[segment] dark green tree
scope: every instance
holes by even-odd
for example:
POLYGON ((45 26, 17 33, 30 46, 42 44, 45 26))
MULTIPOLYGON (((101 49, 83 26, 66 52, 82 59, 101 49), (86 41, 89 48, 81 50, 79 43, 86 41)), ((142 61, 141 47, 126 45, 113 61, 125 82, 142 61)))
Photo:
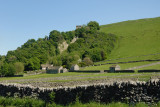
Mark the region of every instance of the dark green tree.
POLYGON ((22 44, 22 48, 28 47, 32 46, 30 45, 36 42, 36 40, 34 39, 29 39, 26 43, 25 42, 23 46, 22 44))
POLYGON ((15 71, 16 69, 16 74, 20 73, 24 71, 24 64, 21 62, 16 62, 15 64, 14 62, 15 71))
POLYGON ((94 33, 98 30, 100 30, 100 27, 98 22, 94 21, 91 21, 86 25, 90 28, 89 33, 94 33))
POLYGON ((76 37, 85 38, 87 36, 86 32, 87 34, 86 29, 85 27, 81 27, 81 28, 75 30, 75 35, 76 37))
POLYGON ((2 67, 1 68, 1 74, 0 72, 1 76, 5 76, 8 71, 9 65, 8 63, 4 63, 2 67))
POLYGON ((32 57, 34 58, 29 59, 28 63, 25 67, 25 70, 36 70, 40 69, 40 60, 36 57, 32 57))
POLYGON ((59 31, 55 30, 54 30, 52 31, 51 31, 49 35, 49 39, 51 39, 55 42, 59 42, 63 40, 63 37, 59 31))
POLYGON ((79 46, 80 45, 76 42, 71 44, 70 44, 68 48, 68 52, 70 52, 78 50, 77 46, 78 48, 79 46))
POLYGON ((93 64, 93 62, 89 57, 85 57, 83 60, 83 62, 84 62, 86 66, 88 66, 93 64))
POLYGON ((15 66, 13 64, 9 64, 8 67, 8 72, 5 73, 6 76, 13 76, 16 72, 15 66))

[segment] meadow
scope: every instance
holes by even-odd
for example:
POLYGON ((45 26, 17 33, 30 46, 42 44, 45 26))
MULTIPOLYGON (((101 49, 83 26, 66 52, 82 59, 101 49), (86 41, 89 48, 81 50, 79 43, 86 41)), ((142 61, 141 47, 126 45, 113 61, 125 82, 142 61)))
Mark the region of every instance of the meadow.
POLYGON ((74 87, 84 85, 94 85, 106 83, 114 83, 112 82, 127 80, 127 81, 131 80, 135 81, 139 80, 140 81, 147 81, 151 79, 149 78, 160 78, 160 73, 83 73, 67 72, 69 73, 53 74, 44 74, 32 75, 21 77, 6 77, 0 78, 0 83, 14 84, 25 85, 29 85, 35 87, 55 88, 58 87, 74 87))
MULTIPOLYGON (((146 61, 147 62, 139 62, 131 63, 117 64, 120 65, 121 69, 123 70, 138 66, 140 66, 150 64, 157 62, 157 61, 150 62, 146 61)), ((84 70, 109 70, 110 66, 114 65, 116 64, 109 64, 101 63, 101 66, 99 62, 99 64, 96 65, 98 66, 91 66, 83 68, 81 69, 84 70)), ((159 65, 160 67, 159 63, 158 65, 155 65, 156 68, 153 67, 155 66, 151 67, 153 66, 149 67, 147 67, 139 69, 136 69, 135 71, 144 69, 160 69, 159 65)))
MULTIPOLYGON (((159 49, 160 43, 160 25, 159 20, 160 22, 160 17, 155 18, 145 19, 144 19, 129 21, 122 22, 108 25, 105 25, 101 26, 101 31, 108 33, 112 33, 117 35, 119 38, 119 42, 118 40, 117 45, 115 48, 112 52, 108 59, 112 59, 123 58, 140 56, 145 55, 160 53, 160 47, 159 49)), ((157 59, 159 56, 146 56, 145 58, 153 59, 157 59)), ((139 60, 139 57, 135 58, 135 59, 139 60)))

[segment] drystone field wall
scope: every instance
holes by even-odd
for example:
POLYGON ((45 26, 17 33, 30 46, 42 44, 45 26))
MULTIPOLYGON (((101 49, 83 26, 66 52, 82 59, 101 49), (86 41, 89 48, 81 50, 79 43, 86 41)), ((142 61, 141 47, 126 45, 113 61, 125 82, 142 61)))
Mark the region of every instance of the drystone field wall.
POLYGON ((87 102, 92 101, 109 103, 108 102, 118 101, 130 103, 141 102, 139 101, 146 102, 150 102, 148 103, 160 101, 160 80, 158 79, 153 79, 148 82, 132 81, 122 81, 110 83, 93 85, 91 86, 81 86, 69 88, 56 88, 52 89, 42 88, 37 88, 29 86, 22 86, 14 84, 0 84, 0 96, 15 96, 15 94, 19 96, 19 97, 32 96, 37 97, 47 102, 51 100, 50 99, 49 95, 53 90, 55 93, 55 101, 57 104, 61 104, 65 105, 75 101, 77 97, 78 97, 80 101, 84 103, 87 102))

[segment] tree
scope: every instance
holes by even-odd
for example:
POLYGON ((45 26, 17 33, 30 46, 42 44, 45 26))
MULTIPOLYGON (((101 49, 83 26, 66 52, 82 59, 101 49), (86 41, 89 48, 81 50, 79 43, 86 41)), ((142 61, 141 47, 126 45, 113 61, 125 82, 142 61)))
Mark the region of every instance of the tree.
POLYGON ((80 45, 76 42, 71 44, 70 44, 68 48, 68 52, 70 52, 78 50, 79 46, 80 45))
POLYGON ((8 62, 15 62, 17 59, 15 55, 15 51, 8 51, 6 57, 5 61, 6 60, 8 62))
POLYGON ((63 37, 67 42, 68 43, 70 43, 75 36, 75 32, 73 31, 70 31, 66 32, 62 32, 61 34, 63 37))
POLYGON ((86 31, 85 27, 81 27, 81 28, 75 30, 75 35, 76 37, 85 38, 86 36, 86 31))
POLYGON ((14 64, 16 72, 16 74, 17 74, 24 71, 24 64, 21 62, 18 62, 14 63, 14 64))
POLYGON ((45 53, 41 54, 40 54, 38 58, 40 60, 40 64, 46 63, 47 59, 48 59, 48 55, 45 53))
POLYGON ((0 72, 1 76, 5 76, 8 71, 9 66, 8 63, 4 63, 1 68, 1 74, 0 72))
POLYGON ((40 69, 40 60, 36 57, 32 57, 34 58, 29 59, 28 63, 25 67, 26 70, 36 70, 40 69))
POLYGON ((60 32, 56 30, 54 30, 50 32, 49 39, 51 39, 55 42, 59 42, 63 40, 63 38, 60 32))
POLYGON ((23 46, 22 44, 22 48, 31 47, 29 46, 37 41, 34 39, 29 39, 26 43, 25 42, 23 46))
POLYGON ((51 64, 53 64, 55 66, 59 65, 58 64, 57 58, 55 56, 52 60, 51 64))
POLYGON ((36 57, 32 57, 34 58, 31 58, 32 63, 33 61, 34 66, 33 70, 36 70, 40 69, 40 60, 36 57))
POLYGON ((8 72, 5 73, 6 76, 13 76, 15 74, 16 70, 13 64, 9 64, 8 67, 8 72))
POLYGON ((52 62, 53 60, 53 64, 54 66, 58 66, 62 65, 62 61, 60 56, 57 56, 53 57, 53 58, 52 62))
POLYGON ((106 55, 105 51, 102 50, 101 53, 102 60, 108 59, 107 58, 107 53, 106 55))
POLYGON ((2 66, 3 66, 1 62, 0 64, 0 76, 2 76, 2 66))
POLYGON ((98 30, 100 30, 100 27, 98 22, 94 21, 90 21, 87 25, 90 29, 89 31, 90 33, 94 33, 98 30))
POLYGON ((17 60, 16 56, 8 56, 10 57, 6 57, 7 62, 12 62, 12 63, 16 61, 17 60))
POLYGON ((29 60, 25 67, 26 72, 27 71, 34 70, 34 65, 32 61, 30 60, 29 60))
POLYGON ((93 64, 93 62, 89 57, 85 57, 83 60, 83 62, 84 62, 86 66, 88 66, 93 64))

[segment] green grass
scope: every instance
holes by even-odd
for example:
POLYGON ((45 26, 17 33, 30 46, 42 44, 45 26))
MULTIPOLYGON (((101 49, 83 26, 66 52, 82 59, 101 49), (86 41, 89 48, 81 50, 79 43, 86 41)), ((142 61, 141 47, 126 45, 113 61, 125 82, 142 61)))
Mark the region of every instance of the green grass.
POLYGON ((32 98, 22 98, 24 99, 18 98, 10 98, 0 97, 0 105, 6 107, 4 106, 10 107, 8 106, 13 107, 45 107, 45 102, 41 100, 37 100, 32 98))
MULTIPOLYGON (((20 79, 18 80, 23 79, 31 79, 42 78, 55 77, 69 76, 72 76, 80 74, 78 73, 73 72, 69 72, 67 73, 53 74, 43 74, 33 75, 22 77, 6 77, 0 78, 0 81, 9 80, 17 80, 20 79)), ((82 72, 81 74, 83 74, 82 72)), ((86 74, 86 73, 85 72, 85 74, 86 74)))
POLYGON ((138 70, 142 70, 147 69, 147 70, 151 69, 155 69, 160 70, 160 64, 156 65, 152 65, 154 66, 145 67, 138 70))
MULTIPOLYGON (((10 97, 8 98, 4 97, 0 97, 0 107, 130 107, 129 104, 124 103, 120 102, 114 102, 106 104, 104 103, 92 102, 86 103, 82 103, 79 101, 73 102, 73 103, 66 106, 61 105, 53 103, 46 103, 43 101, 38 99, 28 98, 16 98, 10 97)), ((149 105, 143 102, 139 102, 139 103, 134 104, 134 107, 149 107, 147 106, 154 107, 158 107, 160 106, 160 102, 151 104, 149 105)))
POLYGON ((41 74, 32 76, 22 77, 8 77, 0 78, 0 82, 3 83, 9 82, 10 83, 18 83, 22 84, 26 83, 24 84, 36 83, 40 82, 41 83, 46 83, 50 82, 48 83, 54 82, 58 83, 63 82, 67 82, 80 81, 84 81, 89 80, 87 81, 94 80, 111 79, 121 79, 119 78, 126 79, 134 79, 139 78, 140 81, 148 81, 152 75, 152 77, 160 76, 160 73, 144 73, 146 74, 140 73, 64 73, 62 74, 41 74), (59 78, 54 78, 54 77, 58 77, 59 78), (50 77, 52 78, 49 78, 50 77))
MULTIPOLYGON (((98 62, 94 63, 95 65, 108 63, 121 62, 133 61, 144 60, 152 59, 153 60, 160 59, 160 54, 157 54, 155 53, 160 53, 160 47, 159 49, 160 43, 160 17, 155 18, 143 19, 138 20, 134 20, 122 22, 106 25, 102 25, 101 27, 101 31, 108 33, 112 33, 117 35, 118 36, 118 40, 115 47, 112 51, 107 60, 105 61, 98 62), (156 54, 156 55, 151 55, 149 54, 156 54), (120 58, 125 58, 123 59, 119 59, 120 58), (114 59, 118 59, 118 60, 114 60, 114 59)), ((127 69, 127 68, 141 65, 151 63, 153 62, 139 62, 141 63, 124 64, 120 64, 122 69, 127 69)), ((100 70, 109 69, 109 66, 111 65, 101 65, 103 66, 90 67, 83 69, 86 70, 100 70)))
POLYGON ((114 103, 116 102, 114 102, 107 104, 103 104, 95 102, 92 102, 84 104, 80 102, 75 102, 77 103, 71 104, 67 107, 129 107, 129 105, 124 103, 118 102, 114 103))
MULTIPOLYGON (((108 33, 112 33, 117 35, 119 38, 119 40, 115 49, 114 49, 109 57, 109 59, 123 58, 136 56, 145 55, 149 54, 160 53, 160 47, 159 49, 160 43, 160 17, 155 18, 145 19, 144 19, 129 21, 122 22, 108 25, 105 25, 101 26, 101 31, 108 33)), ((155 56, 146 56, 145 58, 153 59, 157 59, 157 57, 155 56)), ((138 60, 141 58, 134 58, 138 60)), ((159 54, 158 56, 160 56, 159 54)))
MULTIPOLYGON (((119 73, 95 73, 97 74, 93 73, 77 73, 73 72, 75 73, 67 72, 69 73, 55 74, 41 74, 29 76, 23 77, 6 77, 0 78, 0 81, 11 80, 20 80, 31 79, 35 79, 42 78, 41 82, 42 81, 43 81, 44 78, 54 77, 52 78, 57 77, 70 76, 70 77, 74 76, 85 77, 93 77, 106 76, 110 76, 123 75, 127 75, 127 73, 117 74, 119 73)), ((65 82, 69 80, 55 80, 51 82, 59 82, 57 81, 61 82, 65 82)), ((36 82, 38 81, 33 81, 33 80, 30 82, 36 82)))
MULTIPOLYGON (((120 64, 121 69, 126 69, 131 68, 137 66, 139 66, 149 64, 154 63, 157 61, 153 62, 142 62, 132 63, 118 64, 119 66, 120 64)), ((91 66, 83 68, 82 70, 109 70, 109 67, 115 64, 107 64, 105 65, 95 66, 91 66)), ((102 62, 101 64, 103 64, 102 62)), ((142 67, 142 69, 143 69, 143 68, 142 67)))

